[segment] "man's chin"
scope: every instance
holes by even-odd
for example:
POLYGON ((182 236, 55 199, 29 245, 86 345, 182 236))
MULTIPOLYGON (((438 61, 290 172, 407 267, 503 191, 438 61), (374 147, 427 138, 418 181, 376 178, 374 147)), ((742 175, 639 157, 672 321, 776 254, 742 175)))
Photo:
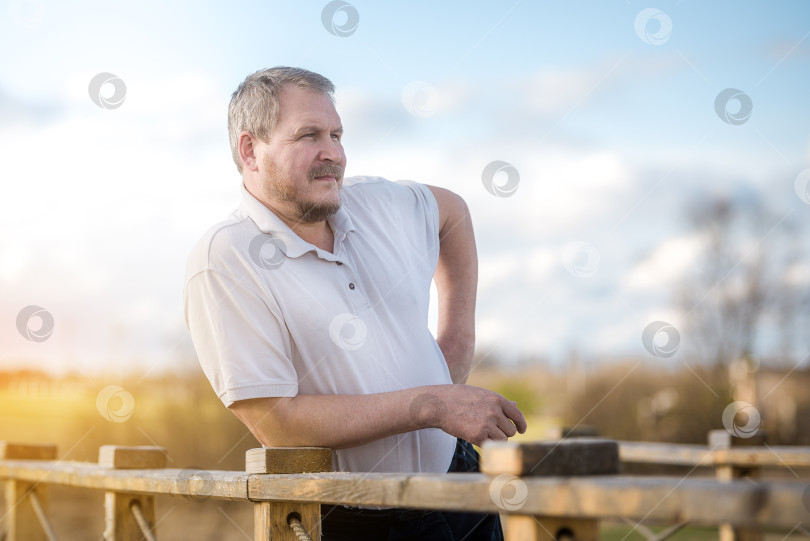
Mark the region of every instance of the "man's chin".
POLYGON ((340 207, 340 201, 338 200, 334 202, 324 202, 299 204, 299 212, 300 220, 305 223, 318 223, 326 220, 337 212, 340 207))

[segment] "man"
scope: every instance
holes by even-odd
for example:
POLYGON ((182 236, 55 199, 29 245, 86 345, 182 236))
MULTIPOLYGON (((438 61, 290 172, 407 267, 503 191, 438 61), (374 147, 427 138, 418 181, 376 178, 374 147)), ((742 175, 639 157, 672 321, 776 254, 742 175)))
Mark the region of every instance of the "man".
MULTIPOLYGON (((491 391, 465 385, 474 347, 474 312, 478 264, 471 222, 464 200, 449 191, 412 182, 396 183, 377 178, 343 179, 346 157, 341 143, 343 128, 333 102, 334 87, 328 79, 306 70, 282 67, 257 72, 246 79, 233 94, 229 109, 229 133, 233 158, 243 178, 241 209, 208 231, 189 256, 185 293, 186 319, 202 366, 217 394, 264 446, 321 446, 331 448, 337 470, 360 472, 423 472, 472 471, 477 456, 469 443, 506 439, 527 426, 516 404, 491 391), (439 295, 439 324, 437 341, 427 330, 427 317, 431 279, 435 279, 439 295)), ((356 509, 324 506, 323 539, 501 539, 497 515, 356 509)))

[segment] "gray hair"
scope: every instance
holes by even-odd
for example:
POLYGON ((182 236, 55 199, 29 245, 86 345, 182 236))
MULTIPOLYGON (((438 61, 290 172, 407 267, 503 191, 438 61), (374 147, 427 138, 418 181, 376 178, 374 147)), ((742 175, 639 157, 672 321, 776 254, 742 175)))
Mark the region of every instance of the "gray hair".
POLYGON ((257 71, 246 78, 238 87, 231 97, 228 113, 228 128, 232 157, 240 173, 242 172, 242 165, 239 155, 239 136, 242 131, 247 131, 260 140, 267 140, 275 128, 279 118, 279 95, 284 86, 291 85, 325 94, 334 102, 334 85, 328 78, 304 69, 282 66, 257 71))

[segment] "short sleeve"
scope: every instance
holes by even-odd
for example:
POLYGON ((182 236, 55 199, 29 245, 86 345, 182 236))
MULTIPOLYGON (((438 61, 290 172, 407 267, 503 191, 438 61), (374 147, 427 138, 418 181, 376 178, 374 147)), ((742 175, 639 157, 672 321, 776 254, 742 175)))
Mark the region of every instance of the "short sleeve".
POLYGON ((399 205, 401 219, 404 224, 409 224, 416 231, 424 231, 424 250, 433 262, 438 261, 439 251, 439 228, 440 220, 438 203, 430 189, 425 185, 417 182, 406 180, 402 180, 395 183, 406 188, 410 196, 405 200, 401 201, 399 205))
POLYGON ((291 339, 282 318, 270 308, 254 291, 225 274, 212 269, 206 269, 189 278, 184 293, 186 321, 202 368, 218 397, 228 406, 239 400, 267 397, 291 397, 298 395, 298 378, 291 359, 291 339))

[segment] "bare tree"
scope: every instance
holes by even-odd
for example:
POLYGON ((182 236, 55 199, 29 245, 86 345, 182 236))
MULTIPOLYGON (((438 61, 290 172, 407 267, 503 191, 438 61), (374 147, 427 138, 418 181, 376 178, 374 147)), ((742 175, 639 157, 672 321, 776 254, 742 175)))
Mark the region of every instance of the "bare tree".
POLYGON ((717 368, 755 355, 759 358, 789 360, 808 348, 806 334, 797 331, 805 325, 810 304, 810 283, 797 278, 802 264, 807 265, 806 240, 799 234, 791 211, 777 212, 767 207, 757 198, 704 198, 691 202, 687 213, 689 226, 701 240, 702 250, 678 291, 679 303, 685 316, 686 343, 692 356, 717 368))

